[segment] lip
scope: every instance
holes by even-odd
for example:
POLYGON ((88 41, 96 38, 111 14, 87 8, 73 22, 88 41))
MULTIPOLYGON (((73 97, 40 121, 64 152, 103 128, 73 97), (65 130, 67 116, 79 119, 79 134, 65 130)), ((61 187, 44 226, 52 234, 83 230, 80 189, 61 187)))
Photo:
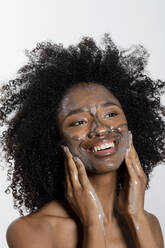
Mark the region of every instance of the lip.
POLYGON ((119 143, 119 136, 115 136, 117 137, 106 138, 100 139, 94 142, 86 149, 87 151, 88 152, 93 155, 97 157, 100 157, 111 156, 117 152, 119 143), (101 146, 102 144, 111 143, 109 142, 114 142, 115 146, 104 150, 101 150, 96 152, 92 151, 92 148, 95 146, 101 146))
POLYGON ((110 156, 114 155, 117 151, 117 147, 115 146, 114 148, 110 148, 105 150, 102 150, 95 152, 90 151, 90 154, 91 152, 94 156, 99 157, 103 157, 110 156))
POLYGON ((95 146, 99 146, 103 145, 107 143, 114 142, 115 146, 118 145, 119 141, 118 138, 119 138, 117 135, 116 137, 104 138, 98 140, 98 139, 94 141, 88 146, 88 150, 90 150, 95 146))

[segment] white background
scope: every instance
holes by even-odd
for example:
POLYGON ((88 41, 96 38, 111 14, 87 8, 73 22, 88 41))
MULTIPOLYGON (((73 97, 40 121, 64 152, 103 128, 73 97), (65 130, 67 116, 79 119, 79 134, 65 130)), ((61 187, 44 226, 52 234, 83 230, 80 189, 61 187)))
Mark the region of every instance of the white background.
MULTIPOLYGON (((113 1, 109 0, 71 0, 67 1, 61 0, 27 0, 13 0, 11 1, 5 1, 1 2, 0 11, 0 82, 2 83, 10 78, 14 77, 17 70, 26 62, 26 58, 24 54, 24 49, 32 49, 39 41, 51 40, 57 43, 62 43, 67 46, 72 43, 77 43, 81 37, 87 35, 95 38, 99 42, 105 31, 110 33, 113 40, 121 47, 127 48, 133 44, 141 44, 145 46, 151 55, 147 69, 152 77, 156 78, 165 79, 164 61, 165 55, 165 23, 165 0, 117 0, 113 1)), ((146 191, 145 204, 145 209, 157 216, 160 222, 164 237, 165 237, 165 199, 164 194, 165 182, 164 178, 165 174, 165 166, 159 166, 153 170, 151 181, 150 189, 146 191)), ((4 237, 8 224, 20 215, 12 208, 12 198, 4 193, 6 185, 6 170, 0 170, 0 248, 8 248, 4 237)), ((165 102, 164 97, 161 101, 165 102)))

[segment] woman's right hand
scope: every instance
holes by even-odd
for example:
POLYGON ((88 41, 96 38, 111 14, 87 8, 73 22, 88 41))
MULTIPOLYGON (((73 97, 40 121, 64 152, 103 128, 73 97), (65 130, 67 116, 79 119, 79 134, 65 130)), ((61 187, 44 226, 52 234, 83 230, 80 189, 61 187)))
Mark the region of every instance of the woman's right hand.
MULTIPOLYGON (((80 219, 83 225, 83 226, 88 227, 92 225, 96 225, 100 224, 100 219, 99 214, 103 215, 103 213, 102 209, 101 204, 89 180, 84 166, 81 160, 77 157, 73 157, 68 147, 67 146, 63 146, 63 150, 64 150, 66 155, 65 162, 66 187, 66 197, 72 208, 76 213, 80 219)), ((103 216, 102 217, 102 222, 103 220, 103 216)))

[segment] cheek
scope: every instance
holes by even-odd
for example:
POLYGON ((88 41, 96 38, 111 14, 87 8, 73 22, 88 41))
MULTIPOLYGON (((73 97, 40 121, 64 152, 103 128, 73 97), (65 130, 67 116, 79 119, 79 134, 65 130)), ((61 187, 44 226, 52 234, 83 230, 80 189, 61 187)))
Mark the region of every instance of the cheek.
POLYGON ((76 141, 80 143, 81 142, 85 140, 89 131, 89 129, 88 124, 86 127, 82 128, 77 128, 73 130, 74 129, 65 131, 63 133, 64 140, 69 143, 73 141, 76 141))
POLYGON ((62 142, 63 144, 68 146, 69 149, 73 156, 79 156, 80 150, 79 151, 81 143, 84 141, 83 136, 82 137, 80 136, 73 135, 63 134, 63 142, 62 142))

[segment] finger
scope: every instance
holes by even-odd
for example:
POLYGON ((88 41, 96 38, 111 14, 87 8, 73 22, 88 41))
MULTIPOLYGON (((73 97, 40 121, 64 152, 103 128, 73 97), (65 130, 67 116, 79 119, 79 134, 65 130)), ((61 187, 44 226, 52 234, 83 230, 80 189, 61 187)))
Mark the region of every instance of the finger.
POLYGON ((136 169, 139 176, 143 176, 145 174, 143 169, 141 165, 141 163, 139 159, 139 157, 137 153, 133 144, 132 145, 133 156, 133 160, 134 164, 133 162, 135 169, 136 169))
POLYGON ((146 176, 147 177, 141 165, 141 163, 139 159, 139 157, 137 153, 133 144, 132 134, 130 137, 130 150, 132 158, 132 163, 134 168, 140 179, 146 180, 146 176))
POLYGON ((128 150, 126 151, 125 160, 126 164, 130 177, 131 181, 138 180, 139 179, 134 167, 132 162, 133 162, 131 157, 130 150, 128 150))
POLYGON ((89 185, 89 180, 86 172, 85 167, 82 161, 77 157, 73 159, 75 159, 75 161, 78 171, 78 175, 80 183, 83 189, 87 188, 89 185))
MULTIPOLYGON (((73 194, 71 182, 70 177, 67 170, 67 166, 65 165, 65 174, 66 178, 65 191, 65 196, 69 203, 71 204, 71 199, 73 198, 73 194)), ((65 164, 67 163, 66 159, 65 161, 65 164)))
POLYGON ((65 170, 66 184, 66 193, 65 191, 66 195, 70 192, 72 192, 72 188, 71 181, 70 177, 68 173, 67 164, 66 166, 67 163, 66 158, 64 163, 65 165, 65 170))
POLYGON ((81 185, 79 181, 78 175, 78 171, 75 163, 73 159, 73 157, 68 147, 65 146, 65 150, 67 158, 67 162, 66 165, 68 173, 70 178, 71 184, 74 190, 80 189, 81 187, 81 185))

